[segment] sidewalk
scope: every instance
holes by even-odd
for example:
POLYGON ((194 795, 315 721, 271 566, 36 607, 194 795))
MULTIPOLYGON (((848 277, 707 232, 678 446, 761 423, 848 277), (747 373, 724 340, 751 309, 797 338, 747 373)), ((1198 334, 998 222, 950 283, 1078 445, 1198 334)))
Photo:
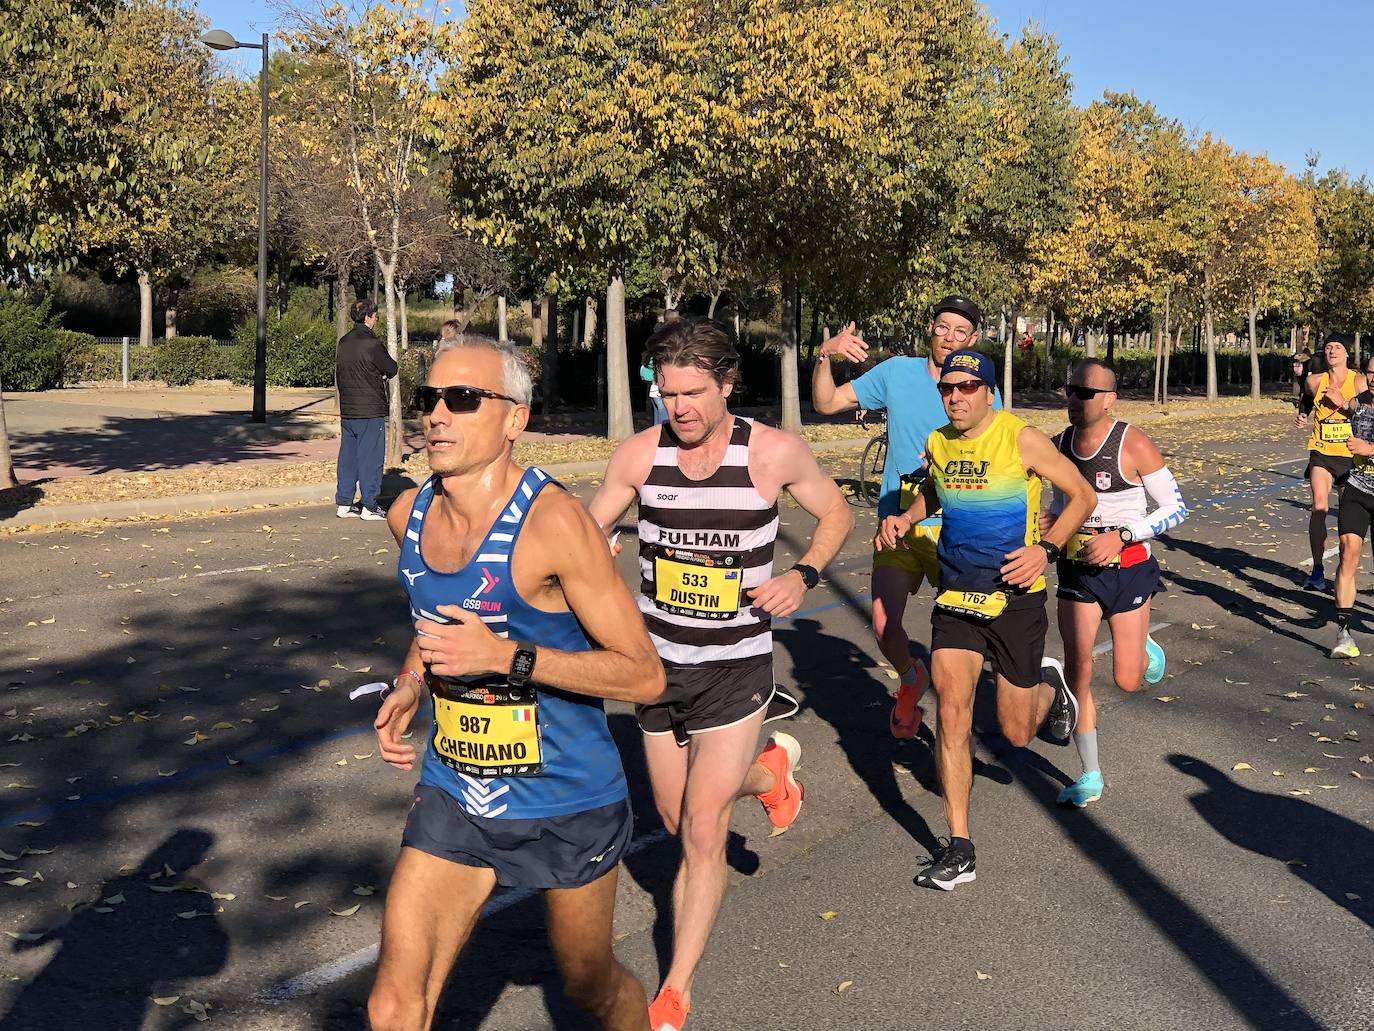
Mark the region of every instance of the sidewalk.
MULTIPOLYGON (((241 510, 263 506, 333 502, 337 428, 332 390, 269 391, 269 422, 265 427, 242 422, 251 404, 250 390, 212 387, 183 390, 100 388, 6 396, 6 407, 22 487, 0 493, 0 530, 60 523, 241 510)), ((537 463, 559 478, 602 474, 612 443, 589 433, 588 413, 558 413, 546 432, 528 432, 521 438, 517 460, 537 463)), ((1230 398, 1211 403, 1189 399, 1161 413, 1145 402, 1125 401, 1118 405, 1119 415, 1138 425, 1229 419, 1292 409, 1284 400, 1230 398)), ((835 423, 806 430, 829 438, 811 442, 816 453, 861 449, 868 439, 856 426, 835 423)), ((387 474, 382 495, 393 497, 425 475, 423 455, 412 453, 404 471, 387 474)), ((1062 408, 1016 409, 1030 423, 1052 432, 1065 425, 1062 408)), ((406 443, 417 453, 423 441, 413 434, 406 443)))

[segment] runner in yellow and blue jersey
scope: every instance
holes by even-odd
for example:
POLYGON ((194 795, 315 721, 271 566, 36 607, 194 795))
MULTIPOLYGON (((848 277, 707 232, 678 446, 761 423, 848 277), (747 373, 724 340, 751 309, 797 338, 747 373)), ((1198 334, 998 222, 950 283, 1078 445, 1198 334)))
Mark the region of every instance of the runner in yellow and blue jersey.
POLYGON ((963 349, 945 358, 938 386, 949 422, 927 439, 929 475, 909 510, 884 519, 878 542, 883 549, 901 547, 913 524, 940 510, 945 520, 939 541, 940 589, 932 616, 932 680, 938 699, 936 758, 951 841, 916 878, 916 884, 946 890, 975 879, 974 848, 969 836, 968 809, 972 777, 971 736, 973 695, 985 660, 996 675, 998 720, 1003 734, 1014 747, 1027 746, 1043 723, 1052 741, 1067 745, 1076 722, 1076 706, 1059 663, 1042 655, 1047 629, 1044 571, 1096 506, 1096 493, 1046 435, 1008 413, 992 409, 996 367, 986 355, 963 349), (1039 532, 1040 477, 1047 478, 1065 497, 1064 509, 1042 537, 1039 532))

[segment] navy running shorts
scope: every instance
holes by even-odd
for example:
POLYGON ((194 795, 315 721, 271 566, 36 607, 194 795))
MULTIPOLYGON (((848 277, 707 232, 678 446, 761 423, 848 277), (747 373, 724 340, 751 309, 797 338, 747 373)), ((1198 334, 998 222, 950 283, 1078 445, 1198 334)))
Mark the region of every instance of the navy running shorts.
POLYGON ((1128 567, 1110 566, 1099 567, 1077 562, 1061 561, 1058 566, 1057 598, 1074 602, 1099 604, 1104 615, 1109 616, 1134 611, 1149 601, 1160 588, 1161 569, 1154 557, 1128 567))
POLYGON ((614 869, 627 850, 633 831, 633 819, 628 799, 583 812, 532 819, 487 818, 470 815, 450 793, 431 785, 417 784, 402 838, 402 845, 457 864, 494 869, 500 886, 531 889, 575 888, 590 883, 614 869))

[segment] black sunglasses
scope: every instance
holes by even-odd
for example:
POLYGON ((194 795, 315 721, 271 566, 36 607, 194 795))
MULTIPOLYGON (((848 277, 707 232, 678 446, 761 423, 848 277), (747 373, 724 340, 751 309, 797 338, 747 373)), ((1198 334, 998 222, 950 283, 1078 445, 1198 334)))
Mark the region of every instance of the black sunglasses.
POLYGON ((516 400, 510 396, 471 386, 460 385, 441 387, 423 385, 416 388, 413 401, 415 408, 425 414, 432 413, 441 398, 451 413, 459 414, 477 411, 483 398, 506 400, 514 404, 516 400))
POLYGON ((940 381, 938 385, 940 395, 945 398, 949 397, 957 390, 966 397, 974 394, 980 389, 987 385, 983 380, 966 380, 966 381, 950 382, 940 381))
POLYGON ((1114 393, 1114 390, 1075 385, 1070 384, 1065 387, 1066 394, 1083 401, 1088 401, 1101 394, 1114 393))

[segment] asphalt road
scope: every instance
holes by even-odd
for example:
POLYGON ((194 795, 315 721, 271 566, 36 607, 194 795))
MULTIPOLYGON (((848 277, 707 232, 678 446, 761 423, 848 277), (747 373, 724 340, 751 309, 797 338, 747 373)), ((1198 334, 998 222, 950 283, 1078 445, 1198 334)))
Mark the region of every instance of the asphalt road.
MULTIPOLYGON (((1157 431, 1186 482, 1193 516, 1159 551, 1169 578, 1154 610, 1171 675, 1160 687, 1126 698, 1097 676, 1106 794, 1086 811, 1058 809, 1054 796, 1079 770, 1072 748, 1009 749, 982 709, 973 813, 979 880, 948 894, 914 888, 911 879, 944 829, 926 744, 894 741, 885 732, 890 678, 867 631, 868 545, 857 533, 803 612, 777 626, 776 677, 805 700, 788 729, 803 742, 807 802, 795 828, 776 838, 752 801, 738 806, 729 852, 734 884, 698 981, 690 1030, 796 1028, 1367 1028, 1374 1022, 1368 963, 1374 952, 1374 691, 1363 690, 1365 660, 1330 662, 1329 598, 1294 585, 1306 549, 1300 442, 1278 416, 1157 431)), ((0 538, 0 972, 0 1031, 86 1027, 112 1031, 192 1027, 202 1004, 213 1026, 236 1029, 361 1029, 384 893, 413 779, 380 764, 368 723, 375 701, 349 702, 348 689, 393 674, 409 631, 386 526, 338 521, 326 507, 0 538)), ((498 895, 449 985, 438 1027, 493 1030, 587 1027, 559 995, 536 896, 498 895)), ((669 888, 677 854, 654 816, 631 715, 611 706, 639 816, 634 850, 621 873, 617 951, 652 991, 666 962, 669 888)), ((809 521, 793 507, 783 513, 786 554, 803 548, 809 521)), ((927 637, 929 598, 918 598, 906 621, 915 639, 927 637)))

